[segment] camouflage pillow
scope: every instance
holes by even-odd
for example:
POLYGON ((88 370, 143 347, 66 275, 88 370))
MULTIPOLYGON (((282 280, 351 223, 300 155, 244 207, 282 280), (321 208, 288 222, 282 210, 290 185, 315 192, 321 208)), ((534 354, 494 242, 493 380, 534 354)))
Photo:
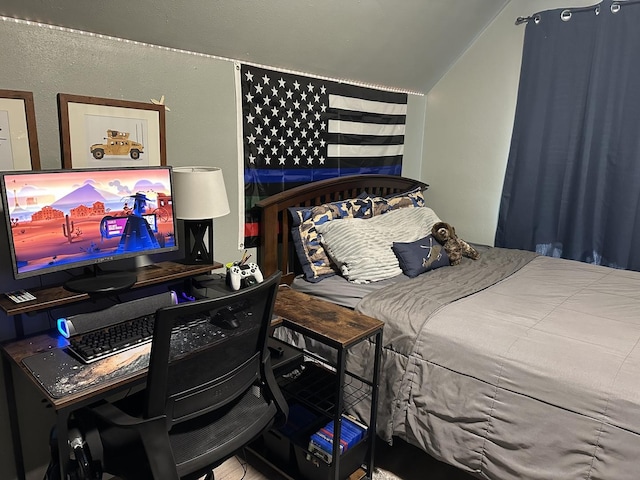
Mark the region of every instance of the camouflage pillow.
POLYGON ((386 213, 393 210, 410 207, 410 208, 421 207, 425 206, 425 201, 423 193, 419 186, 413 190, 386 197, 372 197, 371 199, 373 203, 373 214, 374 216, 386 213))
POLYGON ((317 282, 325 278, 336 274, 337 270, 330 260, 319 240, 316 225, 323 224, 332 220, 347 218, 368 218, 372 216, 372 199, 365 194, 357 198, 344 200, 313 207, 295 207, 289 208, 292 218, 292 233, 295 249, 306 279, 312 282, 317 282))

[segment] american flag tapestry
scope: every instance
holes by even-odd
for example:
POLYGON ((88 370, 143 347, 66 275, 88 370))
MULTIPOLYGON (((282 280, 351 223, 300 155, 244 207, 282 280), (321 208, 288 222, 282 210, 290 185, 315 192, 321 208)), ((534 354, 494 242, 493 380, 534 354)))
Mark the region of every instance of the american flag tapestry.
POLYGON ((262 199, 296 186, 323 179, 348 175, 373 173, 400 175, 403 157, 407 94, 386 91, 260 68, 243 64, 240 68, 242 144, 242 162, 244 170, 244 210, 245 214, 244 245, 240 242, 241 249, 258 246, 259 217, 255 204, 262 199))

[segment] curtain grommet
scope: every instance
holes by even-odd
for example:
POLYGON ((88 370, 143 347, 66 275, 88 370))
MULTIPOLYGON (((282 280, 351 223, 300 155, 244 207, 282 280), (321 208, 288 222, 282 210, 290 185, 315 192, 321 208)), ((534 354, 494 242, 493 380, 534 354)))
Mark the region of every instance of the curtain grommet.
POLYGON ((560 17, 562 21, 566 22, 570 20, 572 15, 571 11, 567 9, 566 9, 561 12, 560 17))
POLYGON ((614 14, 619 12, 621 8, 621 6, 619 3, 615 2, 611 4, 610 8, 612 13, 614 14))

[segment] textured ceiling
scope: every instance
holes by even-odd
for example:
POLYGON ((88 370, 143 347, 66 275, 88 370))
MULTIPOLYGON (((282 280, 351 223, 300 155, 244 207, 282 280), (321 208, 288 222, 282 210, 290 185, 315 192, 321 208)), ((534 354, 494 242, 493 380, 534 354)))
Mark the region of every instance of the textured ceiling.
POLYGON ((425 93, 431 88, 510 0, 192 0, 185 1, 169 0, 2 0, 0 15, 36 21, 164 46, 187 50, 276 67, 425 93))

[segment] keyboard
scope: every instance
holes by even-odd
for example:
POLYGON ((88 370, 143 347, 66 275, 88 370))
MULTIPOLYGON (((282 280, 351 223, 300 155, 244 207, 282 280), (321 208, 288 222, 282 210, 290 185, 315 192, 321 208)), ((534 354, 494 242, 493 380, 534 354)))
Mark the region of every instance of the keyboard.
MULTIPOLYGON (((155 314, 149 314, 109 326, 105 328, 69 337, 69 350, 85 363, 91 363, 101 359, 144 344, 150 343, 152 339, 155 320, 155 314)), ((185 318, 175 325, 172 331, 172 338, 179 334, 184 337, 202 338, 203 342, 208 337, 215 336, 224 338, 225 334, 220 327, 212 324, 209 316, 200 315, 185 318)))

